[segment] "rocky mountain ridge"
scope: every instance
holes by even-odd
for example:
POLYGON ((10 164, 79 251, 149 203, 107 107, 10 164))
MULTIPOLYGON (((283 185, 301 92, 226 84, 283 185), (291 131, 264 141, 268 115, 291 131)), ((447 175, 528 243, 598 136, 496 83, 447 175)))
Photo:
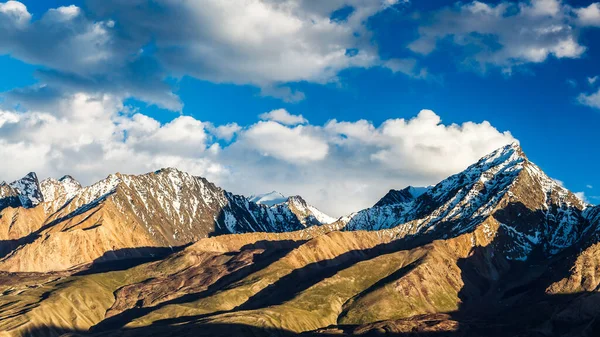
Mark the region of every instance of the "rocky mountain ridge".
POLYGON ((397 202, 380 202, 371 208, 360 211, 340 220, 340 224, 347 230, 374 230, 389 229, 401 236, 417 236, 426 235, 438 240, 456 236, 470 231, 489 217, 494 218, 499 227, 489 231, 499 231, 511 241, 506 248, 506 254, 513 259, 525 259, 533 250, 540 248, 545 255, 553 255, 581 240, 590 226, 586 214, 587 205, 574 194, 549 177, 526 157, 519 145, 515 143, 505 146, 484 157, 461 173, 454 175, 431 187, 415 198, 402 196, 397 202))
MULTIPOLYGON (((60 198, 31 207, 8 207, 1 212, 0 233, 37 232, 0 261, 0 276, 0 337, 212 336, 311 336, 328 337, 351 336, 597 336, 600 330, 600 206, 587 205, 532 164, 517 144, 510 144, 486 156, 463 171, 417 194, 412 188, 391 191, 374 206, 328 224, 316 226, 299 221, 320 215, 303 213, 311 207, 294 196, 271 206, 255 204, 244 197, 231 195, 200 179, 170 169, 136 177, 116 175, 84 193, 82 188, 66 203, 60 198), (209 205, 220 205, 237 221, 214 218, 215 227, 250 232, 203 237, 176 251, 159 254, 156 249, 144 250, 139 247, 155 243, 156 238, 170 239, 169 228, 180 228, 173 224, 158 225, 171 218, 196 228, 197 214, 214 214, 209 205), (39 266, 52 265, 52 259, 70 255, 59 247, 87 247, 80 255, 115 242, 113 232, 135 249, 119 261, 89 259, 95 263, 71 263, 72 269, 54 267, 42 273, 18 272, 28 269, 18 261, 39 266), (272 233, 256 230, 268 222, 255 223, 246 217, 265 219, 289 212, 295 216, 299 229, 272 233), (45 219, 46 209, 57 215, 39 229, 38 219, 45 219), (195 204, 203 211, 188 214, 195 204), (146 224, 158 234, 148 236, 146 224), (73 218, 61 219, 79 210, 73 218)), ((61 189, 56 184, 40 183, 42 191, 61 189)))
POLYGON ((246 198, 223 190, 203 178, 193 176, 175 169, 164 169, 140 176, 114 174, 88 187, 83 187, 69 175, 58 180, 48 179, 38 184, 35 174, 28 175, 19 186, 35 186, 28 189, 7 189, 6 199, 35 200, 27 204, 23 203, 16 207, 6 207, 0 214, 0 240, 4 240, 0 269, 16 271, 45 271, 66 268, 100 259, 115 259, 144 253, 135 251, 141 247, 178 247, 212 235, 253 232, 282 232, 300 230, 331 219, 299 197, 290 198, 284 203, 269 206, 253 203, 246 198), (77 251, 83 245, 86 251, 77 251), (71 253, 67 247, 75 247, 71 253))

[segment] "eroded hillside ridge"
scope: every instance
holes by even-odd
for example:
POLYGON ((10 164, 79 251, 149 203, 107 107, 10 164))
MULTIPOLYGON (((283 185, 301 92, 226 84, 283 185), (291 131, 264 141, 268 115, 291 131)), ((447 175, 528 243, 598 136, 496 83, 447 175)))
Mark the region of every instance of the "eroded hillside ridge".
POLYGON ((227 192, 204 179, 173 169, 163 169, 158 171, 142 175, 114 174, 88 187, 83 187, 72 177, 66 176, 58 180, 47 179, 38 184, 36 174, 31 174, 15 183, 1 185, 2 203, 7 206, 1 211, 0 226, 1 253, 0 270, 17 271, 39 271, 60 270, 84 263, 143 255, 151 247, 179 247, 211 235, 253 232, 285 232, 298 230, 333 220, 297 196, 271 206, 254 203, 244 197, 227 192))

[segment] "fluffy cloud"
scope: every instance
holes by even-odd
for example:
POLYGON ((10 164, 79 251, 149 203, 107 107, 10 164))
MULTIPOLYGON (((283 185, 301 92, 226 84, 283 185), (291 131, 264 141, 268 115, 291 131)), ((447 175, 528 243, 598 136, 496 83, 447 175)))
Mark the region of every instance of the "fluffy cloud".
POLYGON ((215 128, 209 123, 204 123, 187 116, 179 117, 163 125, 149 117, 138 113, 130 114, 120 100, 110 95, 91 96, 87 94, 80 93, 60 98, 48 105, 51 110, 29 110, 24 112, 8 111, 0 111, 0 142, 2 160, 18 163, 2 169, 3 179, 10 180, 22 175, 24 171, 36 171, 45 176, 60 176, 67 172, 71 172, 87 183, 103 178, 110 171, 138 172, 149 171, 152 167, 173 166, 180 166, 207 174, 214 173, 214 177, 222 171, 216 162, 209 159, 213 154, 215 137, 207 130, 215 128))
POLYGON ((376 129, 372 124, 362 121, 362 127, 355 129, 358 123, 339 123, 334 121, 329 123, 326 128, 335 132, 336 136, 345 135, 339 141, 340 146, 354 146, 356 142, 372 145, 375 149, 368 155, 371 161, 396 172, 404 172, 426 176, 436 176, 441 177, 450 172, 456 172, 465 168, 465 163, 472 163, 484 153, 488 152, 500 144, 505 144, 512 139, 509 133, 500 133, 486 121, 482 123, 467 122, 461 125, 454 124, 448 125, 443 125, 439 116, 429 110, 423 110, 414 118, 409 120, 401 119, 392 119, 386 121, 376 129))
POLYGON ((215 128, 210 125, 207 126, 212 129, 211 130, 211 134, 212 133, 217 136, 217 137, 226 141, 231 141, 236 134, 243 128, 236 123, 230 123, 225 125, 221 125, 215 128))
POLYGON ((163 152, 178 156, 187 157, 194 157, 202 155, 207 147, 208 136, 206 130, 206 124, 191 117, 187 116, 181 116, 166 124, 162 125, 153 119, 144 115, 137 113, 132 118, 124 117, 125 121, 119 126, 126 135, 125 143, 135 150, 153 153, 156 152, 163 152))
POLYGON ((259 115, 260 118, 264 120, 271 120, 283 124, 288 125, 292 125, 303 124, 309 122, 301 115, 296 115, 290 114, 287 110, 283 109, 277 109, 266 113, 259 115))
POLYGON ((600 90, 599 90, 594 93, 581 93, 578 97, 578 102, 582 104, 593 108, 600 109, 600 90))
MULTIPOLYGON (((28 63, 44 66, 38 75, 42 82, 71 93, 83 90, 93 94, 100 92, 125 97, 133 97, 172 110, 181 110, 183 105, 165 79, 187 76, 219 83, 250 84, 260 88, 262 94, 278 97, 291 102, 303 99, 305 94, 289 87, 289 83, 304 81, 316 83, 335 82, 339 71, 353 67, 389 66, 387 64, 402 64, 402 60, 381 61, 366 24, 370 17, 396 4, 397 0, 351 0, 315 1, 303 0, 191 1, 162 0, 150 2, 138 0, 90 0, 84 9, 73 5, 49 10, 36 20, 23 3, 16 1, 0 2, 0 54, 9 54, 28 63), (353 9, 346 17, 331 19, 332 14, 343 8, 353 9)), ((401 71, 410 74, 412 70, 402 66, 401 71)))
POLYGON ((589 203, 589 201, 584 192, 574 192, 574 195, 582 201, 586 203, 589 203))
POLYGON ((220 163, 230 169, 227 179, 221 185, 245 193, 254 193, 258 191, 277 190, 285 194, 300 194, 324 210, 334 215, 339 215, 370 206, 391 188, 400 188, 410 185, 426 185, 433 184, 454 173, 461 171, 484 155, 505 144, 516 141, 509 132, 500 132, 487 122, 478 123, 470 122, 445 125, 435 113, 425 109, 411 119, 390 119, 378 126, 366 120, 352 121, 330 121, 323 125, 287 126, 273 122, 260 122, 246 128, 236 143, 223 149, 219 157, 220 163))
MULTIPOLYGON (((579 103, 590 107, 596 109, 600 109, 600 89, 596 90, 598 91, 592 92, 584 92, 580 93, 577 99, 579 103)), ((592 77, 587 77, 587 83, 593 88, 598 81, 599 76, 594 76, 592 77)))
POLYGON ((600 27, 600 3, 596 2, 591 4, 587 7, 575 9, 576 14, 580 24, 584 26, 591 26, 600 27))
POLYGON ((51 96, 44 101, 48 109, 35 105, 23 111, 0 111, 0 161, 13 164, 0 166, 0 174, 4 180, 16 179, 30 171, 36 171, 42 177, 71 174, 85 183, 91 183, 117 171, 125 173, 141 173, 171 166, 202 176, 235 193, 250 194, 273 190, 289 195, 300 194, 325 211, 337 216, 369 206, 391 188, 401 188, 408 185, 429 185, 459 171, 494 149, 515 140, 509 132, 500 132, 487 122, 445 125, 434 112, 425 109, 412 119, 390 119, 378 126, 368 121, 330 121, 322 125, 289 125, 274 120, 260 121, 242 127, 234 123, 219 126, 187 116, 180 116, 165 124, 124 106, 120 98, 110 95, 92 95, 80 93, 58 98, 51 96))
POLYGON ((251 149, 255 149, 261 154, 265 156, 269 156, 289 162, 301 164, 305 162, 319 161, 326 157, 329 149, 327 142, 323 139, 311 133, 310 128, 302 126, 298 126, 290 128, 278 123, 270 121, 257 123, 244 132, 240 142, 251 149))
MULTIPOLYGON (((408 47, 419 54, 428 54, 437 48, 438 42, 447 39, 463 49, 472 62, 467 66, 474 66, 484 71, 490 66, 498 66, 508 73, 515 67, 523 64, 544 62, 550 56, 557 58, 579 58, 587 49, 578 42, 577 26, 572 13, 573 9, 558 0, 532 0, 517 3, 503 2, 492 4, 475 1, 468 3, 458 3, 450 8, 446 8, 434 13, 428 22, 419 28, 419 38, 408 47)), ((574 9, 582 20, 583 9, 574 9)))
MULTIPOLYGON (((116 96, 128 97, 133 96, 152 104, 172 110, 179 110, 183 107, 178 97, 172 93, 170 86, 165 83, 164 79, 167 75, 162 67, 156 60, 140 51, 142 41, 136 41, 126 38, 117 30, 115 21, 110 19, 100 20, 93 20, 80 8, 74 5, 50 9, 39 18, 34 20, 24 4, 16 1, 0 2, 0 54, 7 54, 29 63, 42 66, 37 75, 43 83, 51 85, 54 91, 72 93, 85 90, 89 93, 109 93, 116 96)), ((23 91, 18 94, 25 97, 29 92, 23 91)))

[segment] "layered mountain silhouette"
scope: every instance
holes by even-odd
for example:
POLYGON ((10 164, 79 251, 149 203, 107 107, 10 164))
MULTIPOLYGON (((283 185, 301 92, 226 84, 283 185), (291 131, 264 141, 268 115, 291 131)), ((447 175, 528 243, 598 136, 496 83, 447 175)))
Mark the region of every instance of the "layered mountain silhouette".
POLYGON ((275 193, 249 198, 233 195, 200 178, 170 168, 139 176, 115 175, 88 187, 82 187, 71 177, 39 182, 33 173, 14 183, 1 185, 0 240, 0 336, 467 336, 596 336, 600 331, 600 242, 600 207, 587 204, 548 176, 526 156, 516 143, 493 152, 461 172, 431 187, 392 190, 372 207, 334 221, 298 197, 287 198, 275 193))

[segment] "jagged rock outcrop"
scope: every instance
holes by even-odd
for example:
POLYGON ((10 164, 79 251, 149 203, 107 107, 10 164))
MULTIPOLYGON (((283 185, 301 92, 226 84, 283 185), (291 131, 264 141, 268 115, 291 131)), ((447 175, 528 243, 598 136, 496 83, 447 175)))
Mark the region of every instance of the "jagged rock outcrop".
POLYGON ((9 184, 5 182, 0 183, 0 210, 9 207, 19 207, 30 208, 35 206, 44 201, 36 173, 31 172, 24 177, 9 184))

